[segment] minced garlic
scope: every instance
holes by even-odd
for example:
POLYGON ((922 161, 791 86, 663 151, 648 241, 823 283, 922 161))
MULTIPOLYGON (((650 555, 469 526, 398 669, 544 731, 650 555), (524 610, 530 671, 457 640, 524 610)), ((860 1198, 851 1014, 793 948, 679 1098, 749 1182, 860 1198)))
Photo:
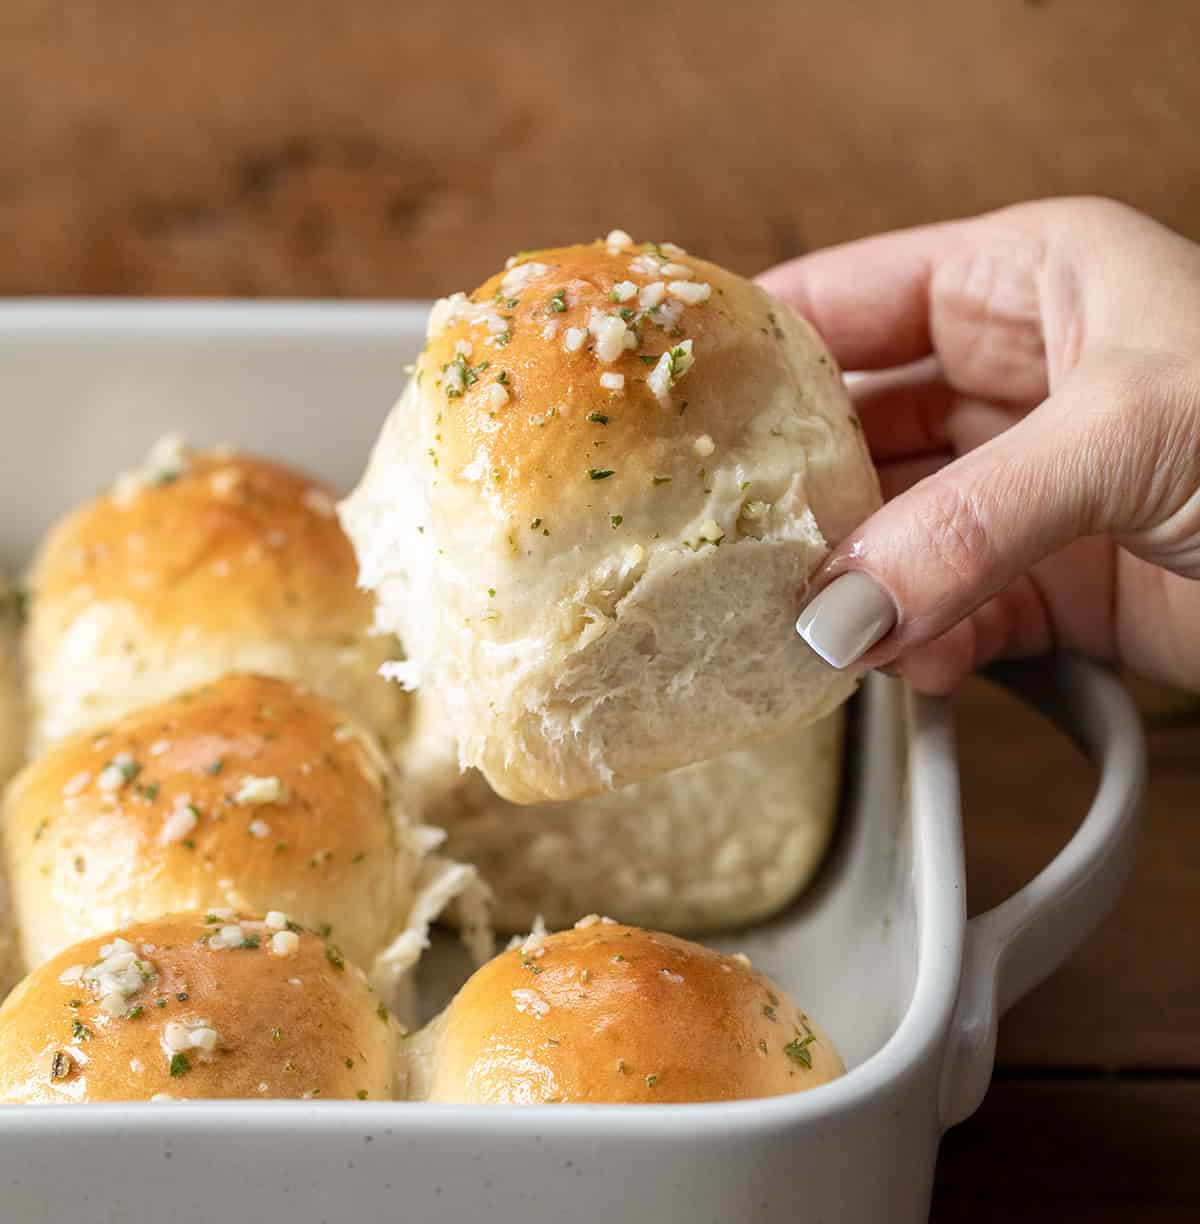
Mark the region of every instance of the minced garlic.
POLYGON ((261 777, 252 775, 245 775, 233 797, 235 803, 242 806, 248 806, 268 804, 279 802, 283 797, 284 789, 278 776, 261 777))

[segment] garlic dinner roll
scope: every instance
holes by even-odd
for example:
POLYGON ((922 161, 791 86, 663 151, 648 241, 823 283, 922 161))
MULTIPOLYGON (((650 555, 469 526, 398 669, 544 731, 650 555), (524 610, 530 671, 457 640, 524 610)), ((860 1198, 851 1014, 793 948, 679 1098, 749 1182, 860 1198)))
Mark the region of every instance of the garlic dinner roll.
POLYGON ((35 752, 72 732, 104 724, 136 708, 235 670, 300 678, 386 737, 400 728, 404 696, 377 676, 378 666, 396 652, 392 640, 368 636, 373 613, 370 599, 357 589, 355 556, 338 523, 331 489, 281 465, 224 450, 193 451, 168 438, 153 451, 143 470, 123 476, 111 492, 73 511, 49 533, 33 566, 27 645, 35 752))
MULTIPOLYGON (((303 925, 328 933, 348 958, 370 970, 382 956, 396 976, 418 957, 427 925, 443 905, 470 886, 470 869, 425 860, 431 832, 412 825, 394 803, 387 760, 337 707, 289 680, 236 674, 128 716, 101 733, 83 733, 50 749, 12 782, 4 806, 4 846, 23 958, 31 968, 81 939, 166 913, 234 908, 252 914, 281 909, 303 925)), ((387 974, 375 984, 387 989, 387 974)))
POLYGON ((0 1101, 7 1103, 61 1103, 169 1099, 260 1098, 387 1099, 392 1095, 397 1027, 361 972, 312 933, 289 928, 283 914, 270 914, 265 921, 232 915, 171 915, 77 943, 28 976, 0 1007, 0 1101))
POLYGON ((819 867, 835 826, 839 785, 843 715, 840 709, 811 725, 770 736, 720 756, 613 792, 564 802, 517 806, 497 795, 477 770, 459 771, 452 739, 421 693, 416 720, 418 731, 404 749, 403 770, 413 784, 420 821, 446 829, 445 854, 476 866, 493 893, 492 923, 502 932, 529 931, 539 916, 552 927, 568 926, 580 912, 604 911, 625 922, 687 934, 727 929, 761 919, 783 908, 804 888, 819 867))
POLYGON ((364 478, 341 512, 360 559, 362 581, 379 599, 378 623, 398 632, 410 659, 395 674, 433 689, 457 734, 461 763, 481 769, 497 792, 516 802, 569 798, 641 780, 825 715, 850 694, 855 680, 827 666, 796 635, 793 622, 810 578, 831 546, 879 505, 878 482, 838 370, 813 330, 754 284, 669 245, 635 246, 621 233, 603 242, 524 254, 474 292, 437 303, 415 372, 384 428, 364 478))
POLYGON ((844 1067, 830 1040, 772 981, 741 958, 722 954, 673 936, 615 924, 591 916, 574 929, 550 936, 535 935, 477 970, 440 1017, 415 1038, 413 1093, 433 1101, 489 1104, 698 1102, 772 1096, 811 1088, 842 1075, 844 1067))

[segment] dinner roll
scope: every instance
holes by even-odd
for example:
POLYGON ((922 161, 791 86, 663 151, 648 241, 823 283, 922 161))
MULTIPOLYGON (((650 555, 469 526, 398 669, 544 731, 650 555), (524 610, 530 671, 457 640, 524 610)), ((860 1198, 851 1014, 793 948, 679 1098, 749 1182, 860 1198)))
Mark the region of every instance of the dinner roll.
POLYGON ((579 913, 595 910, 638 925, 693 935, 743 925, 773 914, 793 900, 814 875, 829 843, 837 812, 843 716, 840 709, 807 728, 797 728, 642 783, 574 801, 517 806, 497 795, 477 770, 460 773, 452 737, 423 694, 416 718, 419 730, 405 750, 404 771, 414 786, 421 821, 447 830, 446 855, 475 865, 493 893, 492 923, 503 932, 530 931, 539 915, 552 927, 568 926, 579 913))
POLYGON ((341 512, 360 559, 361 579, 380 599, 378 622, 399 634, 410 660, 392 673, 434 689, 457 735, 462 765, 479 767, 497 792, 516 802, 577 797, 716 756, 764 734, 817 720, 849 696, 855 681, 817 658, 793 630, 808 583, 828 549, 880 504, 876 476, 837 367, 812 329, 756 285, 669 245, 634 246, 623 233, 603 242, 524 254, 469 296, 458 294, 437 304, 412 378, 383 429, 364 478, 341 512))
POLYGON ((724 955, 671 935, 616 924, 591 916, 574 929, 551 936, 533 936, 476 971, 423 1040, 431 1046, 428 1079, 409 1088, 433 1101, 488 1104, 697 1102, 772 1096, 812 1088, 844 1073, 842 1062, 826 1035, 767 977, 742 958, 724 955))
POLYGON ((394 799, 387 761, 372 740, 337 707, 291 680, 236 674, 127 716, 102 733, 85 732, 52 748, 18 775, 5 798, 4 845, 23 957, 30 969, 82 939, 167 913, 231 908, 250 913, 283 910, 302 924, 328 934, 348 958, 370 970, 383 955, 394 978, 416 959, 435 912, 469 887, 471 870, 458 865, 426 864, 425 853, 438 838, 412 824, 394 799))
POLYGON ((266 921, 231 915, 172 915, 89 938, 67 949, 23 980, 0 1009, 0 1101, 7 1103, 66 1103, 135 1100, 238 1098, 309 1098, 388 1099, 393 1093, 397 1027, 361 972, 314 934, 287 926, 283 915, 271 913, 266 921))
POLYGON ((142 470, 123 476, 111 492, 69 514, 48 535, 32 569, 28 656, 32 706, 32 744, 36 751, 75 731, 102 725, 134 709, 235 670, 300 678, 386 737, 399 729, 404 697, 377 676, 378 666, 396 652, 394 640, 368 636, 373 612, 370 600, 356 589, 355 556, 338 523, 332 490, 284 466, 224 450, 192 451, 169 438, 155 448, 142 470))

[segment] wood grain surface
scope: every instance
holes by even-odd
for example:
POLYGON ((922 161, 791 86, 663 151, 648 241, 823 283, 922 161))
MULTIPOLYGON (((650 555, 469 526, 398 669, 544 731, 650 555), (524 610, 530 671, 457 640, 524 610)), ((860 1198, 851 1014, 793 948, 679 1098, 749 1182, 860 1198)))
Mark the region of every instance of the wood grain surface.
POLYGON ((421 296, 476 284, 514 249, 593 236, 619 224, 640 235, 670 238, 746 273, 818 246, 887 228, 970 213, 1037 195, 1090 192, 1118 195, 1199 238, 1200 7, 1190 0, 855 0, 649 3, 613 0, 598 9, 528 0, 442 4, 322 0, 155 0, 6 0, 0 7, 0 113, 6 117, 0 175, 1 292, 421 296))
MULTIPOLYGON (((614 226, 677 242, 747 273, 814 248, 879 230, 971 213, 1038 195, 1113 194, 1200 240, 1200 5, 1193 0, 838 0, 547 5, 543 0, 442 4, 322 0, 156 0, 6 0, 0 7, 0 293, 420 297, 476 284, 512 249, 594 236, 614 226)), ((1153 731, 1145 843, 1120 909, 1065 969, 1016 1008, 1001 1028, 1001 1078, 979 1114, 947 1138, 937 1190, 937 1224, 999 1220, 1170 1222, 1200 1219, 1200 955, 1200 726, 1153 731)), ((1091 771, 1068 744, 1010 699, 977 681, 957 697, 973 910, 1013 892, 1064 842, 1088 801, 1091 771)), ((1141 689, 1143 705, 1162 711, 1177 698, 1141 689)))

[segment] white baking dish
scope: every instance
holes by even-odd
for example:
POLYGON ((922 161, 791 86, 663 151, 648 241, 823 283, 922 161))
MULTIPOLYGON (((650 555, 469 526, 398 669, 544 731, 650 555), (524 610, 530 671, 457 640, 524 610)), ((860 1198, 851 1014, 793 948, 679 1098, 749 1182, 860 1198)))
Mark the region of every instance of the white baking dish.
MULTIPOLYGON (((1136 717, 1112 677, 1078 661, 1064 660, 1015 672, 1009 680, 1083 743, 1101 768, 1097 795, 1076 836, 1051 865, 1006 904, 967 922, 953 741, 947 708, 873 676, 860 699, 839 845, 815 888, 782 919, 722 943, 746 951, 820 1018, 851 1066, 845 1078, 810 1093, 764 1101, 695 1106, 478 1108, 376 1103, 219 1103, 12 1108, 0 1111, 0 1178, 4 1219, 57 1222, 274 1221, 465 1221, 484 1216, 495 1224, 742 1221, 770 1218, 838 1224, 903 1224, 926 1219, 939 1135, 978 1106, 991 1073, 997 1016, 1063 960, 1110 907, 1131 859, 1144 761, 1136 717)), ((54 515, 102 486, 164 432, 176 429, 197 442, 229 441, 307 466, 345 486, 352 481, 422 339, 422 306, 27 303, 0 304, 0 399, 4 413, 0 559, 19 566, 54 515)))

